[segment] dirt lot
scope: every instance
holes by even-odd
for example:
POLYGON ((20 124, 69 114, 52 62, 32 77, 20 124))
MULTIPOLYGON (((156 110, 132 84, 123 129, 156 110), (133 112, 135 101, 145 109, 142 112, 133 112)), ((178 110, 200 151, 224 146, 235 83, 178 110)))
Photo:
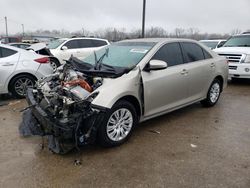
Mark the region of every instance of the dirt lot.
POLYGON ((229 187, 235 188, 239 187, 250 188, 250 82, 242 81, 229 84, 217 106, 213 108, 202 108, 199 103, 178 111, 149 121, 142 124, 135 130, 134 134, 128 142, 120 147, 109 149, 104 149, 97 146, 90 146, 82 149, 80 153, 76 151, 64 156, 52 154, 46 149, 40 150, 41 138, 21 138, 18 133, 18 125, 22 119, 19 110, 26 106, 25 100, 12 100, 0 97, 0 104, 9 103, 0 108, 0 187, 99 187, 200 187, 212 187, 216 188, 229 187), (80 159, 82 164, 77 166, 73 165, 75 159, 80 159))

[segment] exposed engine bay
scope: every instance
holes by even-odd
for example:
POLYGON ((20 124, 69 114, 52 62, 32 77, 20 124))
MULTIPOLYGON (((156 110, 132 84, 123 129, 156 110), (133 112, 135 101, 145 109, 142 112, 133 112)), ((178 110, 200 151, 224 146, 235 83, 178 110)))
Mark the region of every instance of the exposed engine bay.
POLYGON ((20 126, 20 133, 25 136, 30 135, 48 136, 49 145, 49 149, 56 153, 65 153, 74 148, 92 142, 97 129, 98 123, 102 117, 102 113, 105 109, 90 105, 92 101, 99 93, 94 91, 103 84, 103 78, 93 75, 89 75, 78 71, 75 67, 68 63, 58 69, 56 73, 48 76, 38 81, 35 88, 28 89, 26 98, 30 106, 25 111, 23 115, 23 121, 20 126))

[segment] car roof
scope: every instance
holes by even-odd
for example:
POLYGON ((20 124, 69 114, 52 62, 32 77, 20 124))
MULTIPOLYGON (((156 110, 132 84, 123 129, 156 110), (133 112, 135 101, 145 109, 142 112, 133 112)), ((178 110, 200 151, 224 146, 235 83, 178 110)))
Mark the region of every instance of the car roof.
POLYGON ((96 40, 109 41, 106 39, 99 38, 87 37, 74 37, 70 38, 61 38, 57 40, 68 40, 81 39, 85 39, 96 40))
POLYGON ((241 34, 237 34, 233 36, 250 36, 250 34, 249 33, 243 34, 245 33, 241 34))
POLYGON ((25 49, 18 48, 14 46, 11 46, 7 44, 0 44, 0 47, 8 48, 16 51, 21 51, 25 49))
POLYGON ((191 39, 177 38, 140 38, 138 39, 131 39, 120 41, 123 42, 148 42, 161 43, 172 42, 198 42, 196 41, 191 39))
POLYGON ((214 42, 227 41, 224 39, 213 39, 209 40, 200 40, 200 42, 214 42))
POLYGON ((18 42, 16 43, 7 43, 10 45, 20 44, 25 45, 32 45, 28 43, 23 43, 19 42, 21 43, 18 42))

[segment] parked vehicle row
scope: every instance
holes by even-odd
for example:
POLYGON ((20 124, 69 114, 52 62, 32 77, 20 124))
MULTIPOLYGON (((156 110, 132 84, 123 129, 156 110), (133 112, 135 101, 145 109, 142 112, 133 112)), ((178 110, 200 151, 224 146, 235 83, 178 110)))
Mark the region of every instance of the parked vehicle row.
POLYGON ((60 67, 55 74, 46 77, 38 81, 37 86, 33 89, 28 89, 26 98, 31 108, 24 113, 22 126, 23 130, 28 129, 36 130, 34 134, 43 136, 49 135, 49 145, 50 149, 57 153, 65 153, 73 148, 91 143, 96 140, 103 146, 117 146, 125 142, 130 136, 134 128, 138 123, 200 101, 205 106, 212 106, 216 104, 219 98, 221 93, 227 84, 228 69, 226 58, 220 56, 196 42, 192 40, 178 39, 139 39, 135 40, 128 40, 115 43, 100 49, 86 57, 80 59, 71 57, 64 66, 60 67))
POLYGON ((25 111, 22 125, 24 129, 34 128, 37 132, 32 134, 44 136, 49 135, 49 148, 57 153, 65 153, 73 148, 94 142, 96 140, 105 146, 116 146, 125 142, 132 133, 133 129, 138 123, 200 101, 205 106, 212 106, 216 104, 223 90, 227 84, 228 76, 234 78, 250 78, 250 34, 242 34, 230 37, 222 47, 218 46, 212 51, 199 42, 185 39, 145 39, 127 40, 109 44, 108 40, 93 38, 66 38, 55 40, 47 46, 43 44, 37 44, 24 50, 12 46, 0 45, 0 93, 11 92, 14 96, 21 97, 25 96, 31 108, 25 111))

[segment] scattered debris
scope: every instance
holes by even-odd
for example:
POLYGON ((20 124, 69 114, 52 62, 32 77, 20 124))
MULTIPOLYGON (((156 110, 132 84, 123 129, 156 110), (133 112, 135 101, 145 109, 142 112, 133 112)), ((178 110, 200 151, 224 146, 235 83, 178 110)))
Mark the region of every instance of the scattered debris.
POLYGON ((82 164, 82 162, 80 160, 76 159, 74 161, 74 165, 77 166, 83 165, 82 164))
POLYGON ((21 101, 19 99, 18 101, 12 102, 9 103, 8 106, 12 106, 20 103, 21 101))
POLYGON ((160 132, 155 130, 150 130, 148 131, 156 134, 160 134, 160 132))
POLYGON ((197 148, 197 145, 193 144, 190 144, 192 148, 197 148))

